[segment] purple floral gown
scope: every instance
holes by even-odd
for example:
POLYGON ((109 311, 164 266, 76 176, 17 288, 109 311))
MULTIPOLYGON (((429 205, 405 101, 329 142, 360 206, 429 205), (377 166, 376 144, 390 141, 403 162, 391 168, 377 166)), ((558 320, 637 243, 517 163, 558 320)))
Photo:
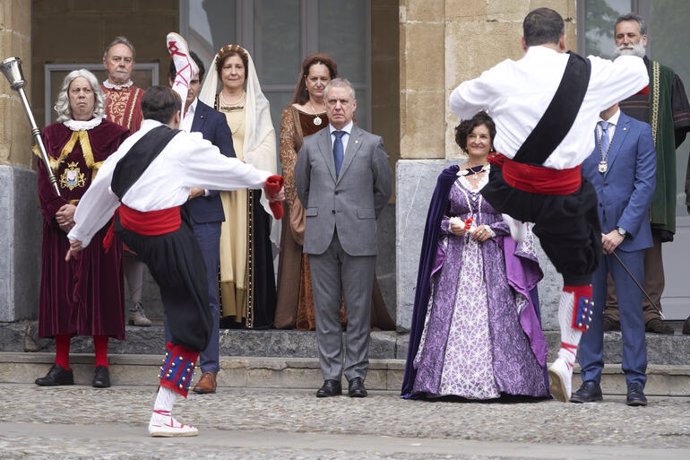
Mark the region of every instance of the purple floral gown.
MULTIPOLYGON (((441 222, 441 239, 438 244, 436 263, 432 276, 432 289, 420 344, 414 363, 417 372, 413 388, 414 392, 429 397, 438 397, 452 395, 472 399, 492 399, 504 394, 544 397, 548 395, 543 369, 537 361, 519 321, 519 312, 528 303, 527 299, 513 290, 508 283, 503 246, 505 238, 510 238, 508 227, 501 216, 478 192, 488 180, 488 173, 474 190, 464 176, 459 176, 451 188, 449 209, 441 222), (483 243, 470 239, 468 235, 459 237, 449 233, 449 218, 455 215, 464 221, 472 215, 476 225, 488 224, 496 236, 483 243)), ((534 237, 529 231, 529 237, 517 245, 516 253, 521 250, 521 256, 536 260, 534 237)))

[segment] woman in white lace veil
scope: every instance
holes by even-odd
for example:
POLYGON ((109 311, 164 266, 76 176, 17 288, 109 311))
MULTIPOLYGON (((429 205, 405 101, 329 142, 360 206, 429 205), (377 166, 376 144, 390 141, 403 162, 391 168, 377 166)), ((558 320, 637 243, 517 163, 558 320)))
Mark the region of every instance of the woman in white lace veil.
MULTIPOLYGON (((267 328, 272 325, 275 306, 275 283, 272 253, 272 244, 279 246, 280 222, 273 220, 266 196, 257 191, 221 192, 226 218, 222 228, 221 241, 221 297, 223 325, 231 327, 242 325, 248 328, 267 328)), ((260 169, 277 173, 277 160, 275 131, 271 120, 269 103, 262 91, 251 56, 243 47, 230 43, 221 48, 211 62, 199 96, 201 101, 215 108, 225 115, 233 136, 235 151, 238 158, 260 169)))

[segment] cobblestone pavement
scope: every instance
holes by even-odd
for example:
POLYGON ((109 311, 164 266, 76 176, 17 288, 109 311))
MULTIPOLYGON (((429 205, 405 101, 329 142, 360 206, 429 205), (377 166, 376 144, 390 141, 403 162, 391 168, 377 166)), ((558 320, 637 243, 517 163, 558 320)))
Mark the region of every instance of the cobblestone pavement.
POLYGON ((652 397, 646 408, 628 408, 621 397, 605 397, 604 403, 579 405, 548 401, 532 403, 488 403, 404 401, 392 392, 372 392, 365 400, 343 397, 320 399, 314 398, 314 391, 223 388, 215 395, 193 395, 174 406, 178 420, 199 426, 201 436, 194 438, 162 439, 148 438, 146 428, 156 387, 122 386, 99 390, 88 386, 45 388, 28 385, 0 384, 0 458, 127 458, 157 458, 314 459, 509 459, 557 458, 580 459, 690 459, 690 398, 652 397))

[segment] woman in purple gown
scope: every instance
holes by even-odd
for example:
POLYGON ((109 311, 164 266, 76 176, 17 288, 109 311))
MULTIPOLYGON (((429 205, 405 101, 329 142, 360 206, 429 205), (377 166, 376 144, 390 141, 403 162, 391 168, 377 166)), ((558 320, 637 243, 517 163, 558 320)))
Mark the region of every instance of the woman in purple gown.
POLYGON ((535 253, 535 240, 529 231, 520 243, 515 242, 503 217, 478 193, 488 180, 489 170, 488 157, 496 131, 493 121, 486 113, 480 112, 471 119, 463 121, 456 129, 456 141, 469 158, 463 165, 447 168, 439 177, 427 220, 419 271, 410 341, 402 394, 406 398, 457 396, 469 399, 480 400, 499 398, 502 394, 541 397, 548 396, 544 370, 546 358, 546 346, 539 322, 536 285, 542 276, 535 253))

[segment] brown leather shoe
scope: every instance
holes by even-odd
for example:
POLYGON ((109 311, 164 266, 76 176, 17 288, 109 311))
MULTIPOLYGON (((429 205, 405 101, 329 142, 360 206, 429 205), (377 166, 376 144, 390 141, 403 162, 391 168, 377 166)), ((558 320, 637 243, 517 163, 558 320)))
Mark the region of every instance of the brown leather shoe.
POLYGON ((194 385, 193 391, 198 394, 206 394, 215 393, 217 385, 216 378, 217 372, 204 372, 195 386, 194 385))
POLYGON ((649 320, 646 324, 645 329, 646 332, 660 334, 670 335, 674 335, 674 329, 665 323, 659 318, 654 318, 649 320))

